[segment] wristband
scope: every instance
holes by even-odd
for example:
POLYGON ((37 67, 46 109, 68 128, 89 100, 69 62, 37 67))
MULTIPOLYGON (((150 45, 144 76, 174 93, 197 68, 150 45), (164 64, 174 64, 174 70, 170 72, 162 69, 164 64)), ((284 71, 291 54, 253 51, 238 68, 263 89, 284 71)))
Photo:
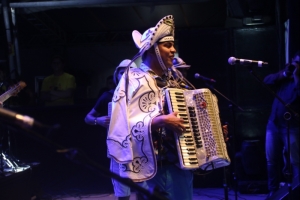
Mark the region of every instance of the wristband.
POLYGON ((94 121, 94 125, 98 125, 97 121, 97 117, 95 117, 94 121))

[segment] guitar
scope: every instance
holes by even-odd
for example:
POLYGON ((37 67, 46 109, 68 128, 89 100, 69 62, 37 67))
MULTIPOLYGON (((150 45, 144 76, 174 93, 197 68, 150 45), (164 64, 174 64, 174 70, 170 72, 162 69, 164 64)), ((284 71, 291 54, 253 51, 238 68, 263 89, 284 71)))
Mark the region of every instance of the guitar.
POLYGON ((5 101, 12 96, 14 96, 18 93, 25 87, 26 87, 26 83, 22 81, 21 81, 15 85, 1 95, 0 96, 0 103, 2 103, 3 105, 4 101, 5 101))

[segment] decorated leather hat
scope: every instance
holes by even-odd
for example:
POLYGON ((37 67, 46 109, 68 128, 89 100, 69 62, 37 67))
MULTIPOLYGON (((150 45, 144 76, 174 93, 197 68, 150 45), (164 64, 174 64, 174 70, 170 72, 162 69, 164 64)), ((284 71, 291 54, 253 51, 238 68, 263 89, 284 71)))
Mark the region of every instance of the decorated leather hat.
POLYGON ((173 66, 176 68, 190 68, 191 66, 192 65, 187 65, 181 58, 177 57, 176 56, 173 60, 173 66))
POLYGON ((121 61, 119 65, 116 68, 114 72, 114 74, 113 79, 115 84, 117 85, 118 83, 118 70, 121 68, 125 68, 129 66, 131 68, 137 68, 136 64, 129 59, 124 59, 126 60, 121 61))
POLYGON ((174 31, 175 27, 174 23, 174 19, 172 15, 169 15, 164 17, 157 23, 155 27, 148 28, 142 35, 139 31, 135 30, 132 32, 132 36, 135 44, 138 49, 139 47, 139 51, 140 55, 138 56, 142 56, 143 53, 149 49, 157 42, 174 41, 174 31))

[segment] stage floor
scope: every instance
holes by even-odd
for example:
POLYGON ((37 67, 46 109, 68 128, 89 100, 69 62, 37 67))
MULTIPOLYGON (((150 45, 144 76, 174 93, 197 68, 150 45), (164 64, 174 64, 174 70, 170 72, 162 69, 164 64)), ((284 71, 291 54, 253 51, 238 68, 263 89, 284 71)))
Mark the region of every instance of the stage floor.
MULTIPOLYGON (((5 177, 0 178, 0 185, 5 194, 0 192, 0 199, 6 200, 19 200, 20 195, 24 196, 22 200, 29 196, 33 199, 46 200, 94 200, 98 199, 105 200, 111 200, 116 199, 113 194, 111 180, 109 177, 101 176, 89 170, 82 166, 78 168, 78 165, 66 165, 62 167, 59 164, 57 168, 53 166, 50 168, 47 166, 35 169, 28 169, 23 172, 18 173, 5 177)), ((213 187, 194 187, 194 191, 193 200, 227 200, 264 200, 267 196, 267 194, 258 191, 258 185, 252 184, 248 184, 247 193, 238 190, 236 193, 233 187, 228 187, 228 198, 226 198, 223 186, 213 187)), ((214 181, 218 181, 211 178, 207 179, 195 177, 195 182, 199 181, 206 185, 209 180, 214 181)), ((132 197, 131 200, 135 200, 135 193, 132 193, 132 197)), ((222 181, 222 176, 218 178, 222 181)))
MULTIPOLYGON (((222 188, 195 188, 194 191, 193 200, 218 200, 227 199, 225 198, 224 189, 222 188)), ((112 194, 93 194, 85 195, 75 194, 73 195, 68 194, 64 195, 54 196, 51 198, 55 199, 66 200, 114 200, 117 198, 112 194)), ((228 200, 233 200, 237 199, 246 200, 264 200, 267 196, 267 194, 241 194, 239 193, 235 194, 235 192, 229 190, 228 195, 228 200)), ((135 194, 132 194, 131 199, 131 200, 135 200, 135 194)))

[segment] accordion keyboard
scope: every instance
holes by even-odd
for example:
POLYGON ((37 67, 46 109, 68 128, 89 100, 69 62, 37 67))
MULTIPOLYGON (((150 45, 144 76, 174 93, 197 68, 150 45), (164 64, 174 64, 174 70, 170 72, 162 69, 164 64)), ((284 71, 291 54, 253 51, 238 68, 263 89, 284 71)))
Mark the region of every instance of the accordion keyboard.
POLYGON ((178 89, 173 89, 166 92, 167 99, 166 97, 169 112, 177 112, 179 117, 184 120, 184 124, 186 131, 179 137, 175 132, 176 143, 177 147, 180 151, 179 159, 180 163, 180 167, 183 169, 194 169, 199 168, 199 163, 197 157, 196 148, 202 147, 202 143, 195 111, 195 108, 186 106, 183 91, 178 89))

